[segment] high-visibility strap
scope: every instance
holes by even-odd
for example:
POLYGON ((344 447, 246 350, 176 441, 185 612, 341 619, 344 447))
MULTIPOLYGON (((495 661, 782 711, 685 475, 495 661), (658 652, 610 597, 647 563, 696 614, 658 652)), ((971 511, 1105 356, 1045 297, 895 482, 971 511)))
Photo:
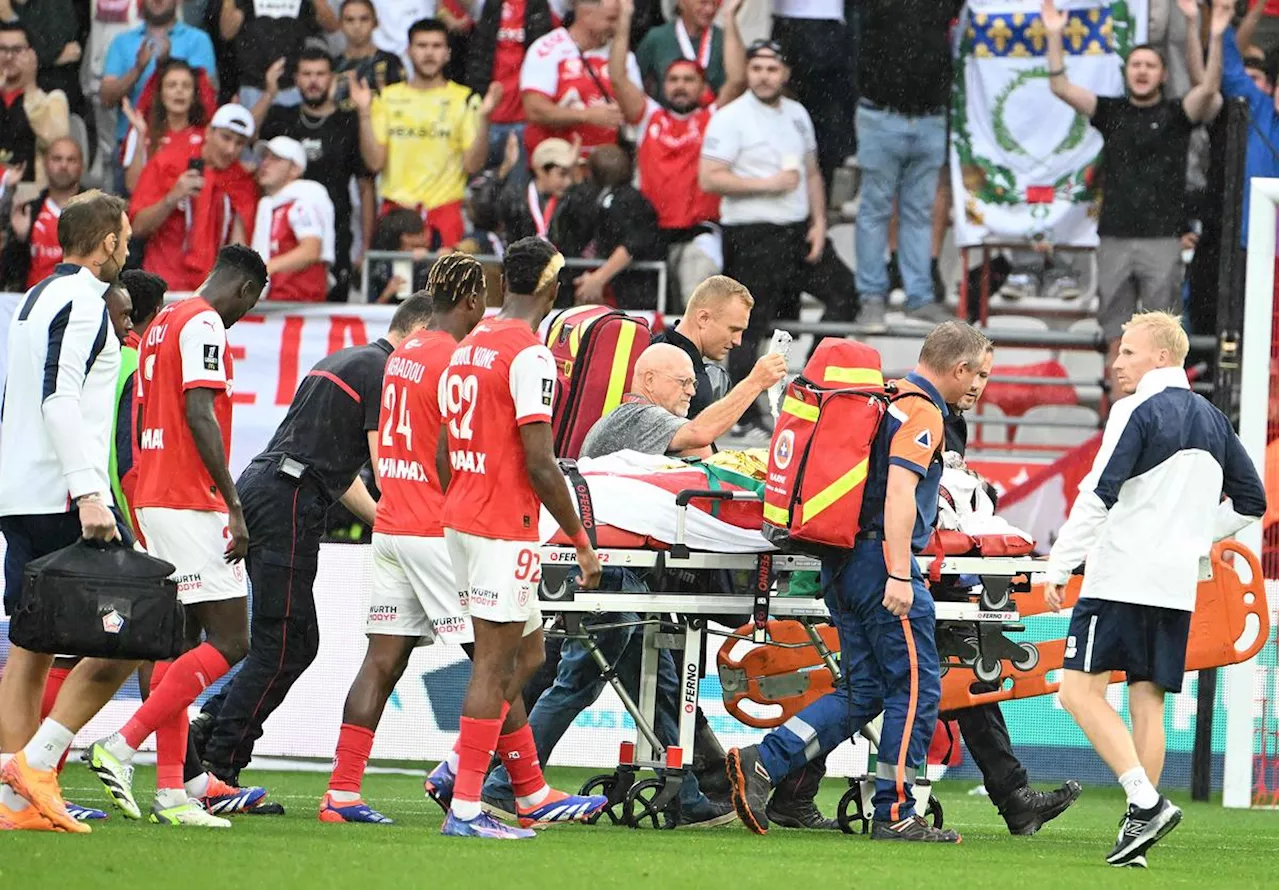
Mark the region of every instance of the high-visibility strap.
POLYGON ((819 408, 815 405, 809 405, 791 396, 786 396, 783 401, 781 412, 792 415, 811 422, 817 422, 819 415, 819 408))
POLYGON ((630 356, 635 339, 637 324, 627 323, 622 326, 615 349, 606 396, 603 405, 602 417, 609 414, 620 405, 625 389, 626 378, 630 356))
POLYGON ((864 481, 867 475, 869 459, 864 459, 825 488, 804 502, 802 512, 802 522, 807 523, 824 510, 864 481))
POLYGON ((868 368, 828 366, 824 371, 823 378, 824 383, 840 383, 854 385, 868 385, 883 386, 884 382, 882 373, 876 369, 868 368))
POLYGON ((763 513, 764 519, 777 526, 784 527, 789 523, 790 513, 788 509, 765 503, 763 507, 763 513))

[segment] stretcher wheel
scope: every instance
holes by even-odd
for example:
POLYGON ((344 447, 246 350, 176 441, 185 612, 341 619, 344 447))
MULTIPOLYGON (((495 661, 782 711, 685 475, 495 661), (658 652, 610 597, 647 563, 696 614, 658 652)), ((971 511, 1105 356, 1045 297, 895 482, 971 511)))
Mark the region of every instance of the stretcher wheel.
MULTIPOLYGON (((595 795, 599 794, 611 797, 617 782, 616 776, 612 774, 603 774, 592 777, 583 784, 578 793, 584 796, 595 795)), ((624 818, 616 811, 616 805, 609 805, 586 820, 587 824, 596 824, 603 816, 607 816, 611 824, 615 825, 622 824, 624 818)))
POLYGON ((1000 594, 994 594, 988 586, 984 585, 979 601, 981 608, 986 611, 1003 611, 1007 609, 1011 600, 1011 596, 1008 585, 1000 594))
POLYGON ((1029 671, 1033 669, 1037 666, 1040 656, 1038 648, 1034 644, 1027 642, 1022 642, 1017 645, 1023 655, 1011 660, 1011 664, 1016 670, 1023 671, 1029 671))
POLYGON ((662 811, 653 806, 653 801, 662 791, 664 780, 660 778, 649 778, 636 783, 627 793, 624 799, 622 821, 627 827, 635 829, 643 828, 660 829, 675 828, 675 822, 666 820, 662 811))
POLYGON ((942 829, 944 822, 944 815, 942 806, 938 798, 931 794, 928 801, 926 811, 923 815, 928 819, 931 819, 934 829, 942 829))
POLYGON ((1002 672, 1001 661, 997 658, 978 657, 974 662, 972 666, 975 677, 982 682, 994 682, 1000 679, 1002 672))
POLYGON ((871 817, 863 812, 861 782, 852 785, 845 793, 840 800, 837 812, 837 823, 844 834, 866 834, 869 830, 871 817))

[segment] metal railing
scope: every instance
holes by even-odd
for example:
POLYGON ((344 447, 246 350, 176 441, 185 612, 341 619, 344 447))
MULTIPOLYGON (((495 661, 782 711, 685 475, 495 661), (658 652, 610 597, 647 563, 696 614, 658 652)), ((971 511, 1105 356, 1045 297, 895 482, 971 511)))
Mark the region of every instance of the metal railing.
MULTIPOLYGON (((448 251, 429 252, 424 255, 401 251, 371 251, 364 254, 361 284, 361 302, 370 303, 369 283, 370 279, 370 263, 375 262, 408 261, 415 264, 422 263, 429 264, 448 251)), ((667 302, 668 272, 666 263, 662 261, 636 261, 629 264, 624 271, 652 272, 656 277, 656 297, 654 303, 654 311, 665 315, 667 302)), ((595 269, 605 265, 605 260, 597 259, 569 258, 565 257, 565 269, 595 269)), ((494 254, 474 254, 475 258, 484 266, 501 268, 502 258, 494 254)))

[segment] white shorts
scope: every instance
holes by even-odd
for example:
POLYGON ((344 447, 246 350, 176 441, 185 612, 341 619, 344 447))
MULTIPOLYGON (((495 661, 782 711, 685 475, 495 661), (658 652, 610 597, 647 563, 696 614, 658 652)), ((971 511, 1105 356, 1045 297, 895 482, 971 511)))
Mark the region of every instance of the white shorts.
POLYGON ((524 623, 524 637, 541 628, 542 619, 537 594, 540 577, 540 549, 536 542, 502 540, 485 538, 445 528, 445 536, 458 587, 471 617, 497 623, 524 623))
POLYGON ((229 519, 226 513, 156 507, 139 507, 136 511, 140 529, 151 554, 171 563, 177 568, 173 576, 178 585, 178 600, 185 605, 247 597, 248 587, 244 562, 228 564, 225 560, 229 519))
POLYGON ((407 636, 419 638, 416 645, 429 645, 437 640, 460 644, 473 642, 471 624, 455 578, 447 546, 443 538, 384 534, 375 532, 372 537, 373 567, 373 584, 365 631, 369 635, 407 636))

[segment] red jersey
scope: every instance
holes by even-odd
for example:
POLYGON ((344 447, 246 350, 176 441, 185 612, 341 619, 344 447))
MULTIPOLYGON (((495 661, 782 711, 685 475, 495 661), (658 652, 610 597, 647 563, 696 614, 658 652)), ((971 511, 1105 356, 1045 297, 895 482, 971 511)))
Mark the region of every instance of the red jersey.
MULTIPOLYGON (((315 237, 324 242, 325 228, 319 212, 299 198, 272 208, 267 233, 269 240, 269 259, 285 254, 297 247, 303 238, 315 237)), ((328 263, 322 259, 299 270, 275 273, 270 276, 268 298, 275 301, 322 302, 326 300, 328 289, 328 263)))
POLYGON ((58 239, 57 231, 61 208, 47 196, 38 208, 33 208, 35 213, 28 239, 30 262, 26 285, 28 290, 53 273, 54 267, 63 260, 63 251, 58 239))
POLYGON ((136 375, 136 404, 142 406, 140 444, 137 454, 138 480, 132 506, 227 512, 227 507, 199 455, 185 413, 185 393, 194 387, 215 389, 214 412, 222 434, 224 451, 230 455, 232 410, 230 394, 234 374, 223 321, 203 298, 194 297, 165 306, 147 329, 139 356, 139 369, 136 375))
MULTIPOLYGON (((521 92, 537 92, 547 97, 558 106, 566 108, 584 108, 613 101, 608 72, 609 46, 585 51, 580 50, 566 28, 560 27, 541 37, 530 46, 521 66, 519 87, 521 92)), ((581 137, 581 146, 584 156, 595 146, 617 143, 617 129, 586 125, 552 130, 530 122, 525 127, 526 148, 530 156, 537 145, 544 139, 555 136, 572 142, 574 135, 581 137)), ((632 82, 641 87, 640 73, 634 55, 628 52, 627 73, 632 82)))
POLYGON ((524 320, 499 318, 483 321, 457 346, 439 383, 438 399, 447 430, 452 476, 446 495, 444 524, 452 529, 485 538, 518 541, 538 541, 541 503, 527 476, 520 427, 530 423, 550 423, 556 373, 553 357, 524 320))
POLYGON ((494 54, 492 80, 501 84, 503 88, 503 97, 489 119, 494 123, 516 123, 525 120, 520 94, 520 74, 525 55, 525 17, 527 10, 527 0, 503 0, 494 54))
POLYGON ((712 105, 700 108, 687 115, 678 115, 648 99, 645 115, 639 126, 636 165, 640 191, 652 204, 657 214, 659 229, 687 229, 699 223, 719 220, 719 196, 706 193, 699 187, 698 174, 703 136, 716 107, 712 105))
POLYGON ((458 343, 444 331, 424 331, 405 341, 392 354, 385 365, 379 426, 378 479, 381 495, 377 508, 374 531, 385 534, 441 537, 444 496, 436 474, 435 464, 440 428, 439 382, 458 343))

